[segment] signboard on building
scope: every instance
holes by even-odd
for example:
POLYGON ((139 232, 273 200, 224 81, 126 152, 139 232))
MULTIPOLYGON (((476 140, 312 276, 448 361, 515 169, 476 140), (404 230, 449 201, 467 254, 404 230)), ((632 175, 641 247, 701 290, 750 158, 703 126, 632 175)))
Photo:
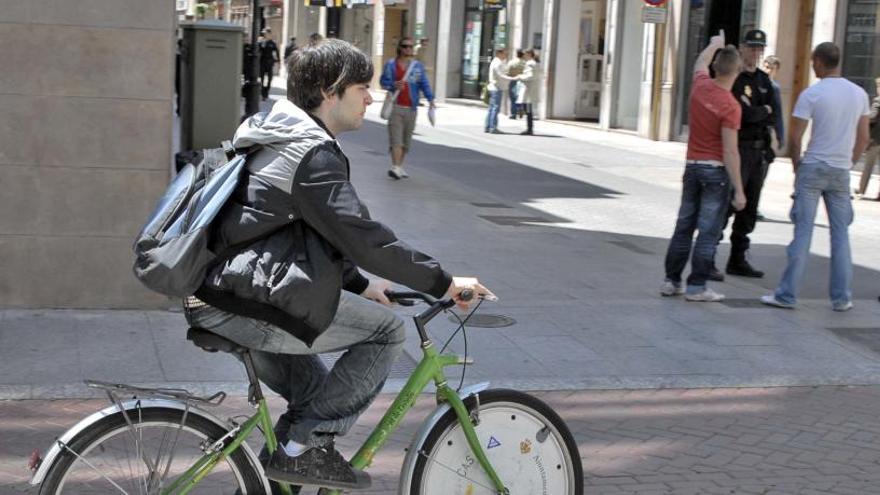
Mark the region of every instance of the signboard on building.
POLYGON ((505 0, 483 0, 483 9, 487 11, 497 11, 505 9, 507 1, 505 0))
POLYGON ((507 47, 507 24, 499 24, 496 29, 496 33, 495 46, 496 49, 503 48, 507 47))
POLYGON ((642 23, 665 24, 667 21, 667 8, 663 7, 652 7, 645 5, 642 10, 642 23))

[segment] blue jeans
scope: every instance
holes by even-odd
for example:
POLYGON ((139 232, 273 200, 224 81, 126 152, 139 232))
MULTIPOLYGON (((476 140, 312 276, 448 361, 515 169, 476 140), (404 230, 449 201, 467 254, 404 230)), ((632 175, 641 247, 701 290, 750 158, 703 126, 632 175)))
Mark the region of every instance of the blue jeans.
POLYGON ((405 325, 389 308, 343 290, 337 312, 329 327, 320 335, 311 348, 284 330, 264 322, 224 312, 210 306, 187 310, 186 315, 190 325, 209 330, 250 349, 257 375, 264 384, 288 401, 288 411, 280 417, 275 427, 279 442, 284 443, 289 439, 301 444, 315 446, 325 445, 333 435, 344 435, 379 393, 395 361, 401 352, 405 337, 405 325), (316 354, 346 350, 329 372, 316 354))
POLYGON ((731 195, 731 186, 726 168, 709 165, 693 164, 686 166, 683 181, 682 199, 675 230, 669 245, 665 261, 666 279, 680 286, 682 273, 689 257, 691 257, 691 272, 687 280, 687 293, 700 293, 705 287, 713 261, 716 247, 716 242, 726 215, 731 195), (693 240, 693 232, 699 230, 695 244, 693 240))
POLYGON ((498 123, 498 115, 502 99, 503 93, 500 89, 493 91, 489 91, 489 95, 488 112, 485 125, 486 131, 497 129, 498 123))
POLYGON ((510 83, 509 92, 508 90, 510 105, 510 115, 516 117, 519 109, 517 103, 517 99, 519 92, 520 86, 518 81, 513 81, 510 83))
POLYGON ((787 265, 775 293, 776 300, 793 305, 796 301, 797 291, 807 263, 819 198, 823 197, 830 223, 831 251, 830 299, 835 306, 850 303, 852 297, 851 288, 852 273, 851 252, 848 234, 848 226, 852 223, 854 215, 850 195, 850 170, 832 167, 820 162, 802 162, 797 170, 793 205, 790 212, 790 218, 794 225, 794 238, 787 248, 787 265))

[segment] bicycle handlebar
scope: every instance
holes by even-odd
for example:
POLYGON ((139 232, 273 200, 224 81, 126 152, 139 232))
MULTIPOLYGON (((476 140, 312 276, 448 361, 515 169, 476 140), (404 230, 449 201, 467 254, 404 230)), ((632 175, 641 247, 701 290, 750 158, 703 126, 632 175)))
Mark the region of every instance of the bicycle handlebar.
MULTIPOLYGON (((385 294, 391 301, 404 306, 412 306, 415 300, 421 300, 430 305, 441 304, 444 309, 454 306, 456 302, 453 298, 439 300, 427 294, 414 291, 402 291, 386 290, 385 294)), ((459 299, 466 302, 474 299, 474 292, 470 289, 465 289, 459 294, 459 299)))
MULTIPOLYGON (((428 309, 415 316, 416 324, 423 341, 427 339, 427 335, 425 334, 424 325, 441 312, 451 308, 457 304, 456 300, 452 298, 441 299, 437 299, 427 294, 413 291, 398 291, 388 290, 384 293, 391 301, 404 306, 413 306, 416 300, 420 300, 430 305, 428 309)), ((474 290, 466 289, 459 294, 459 299, 463 301, 471 301, 474 297, 474 290)))

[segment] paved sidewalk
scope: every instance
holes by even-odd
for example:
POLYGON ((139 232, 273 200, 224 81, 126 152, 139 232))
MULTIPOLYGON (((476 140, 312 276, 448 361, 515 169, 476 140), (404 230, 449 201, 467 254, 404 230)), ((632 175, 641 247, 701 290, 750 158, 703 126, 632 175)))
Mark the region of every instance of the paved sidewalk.
MULTIPOLYGON (((651 495, 760 494, 841 494, 868 495, 880 493, 880 421, 876 412, 880 407, 880 387, 806 387, 798 388, 547 392, 537 394, 563 416, 576 437, 585 470, 585 493, 606 495, 629 494, 651 495)), ((26 458, 34 448, 45 450, 57 436, 79 419, 107 404, 99 400, 65 400, 57 401, 0 401, 0 494, 37 493, 27 483, 26 458)), ((396 493, 399 471, 412 434, 433 406, 432 397, 424 395, 369 469, 375 482, 371 490, 353 493, 384 495, 396 493)), ((340 449, 348 457, 364 439, 394 397, 382 394, 350 434, 339 441, 340 449)), ((232 398, 217 413, 222 417, 249 411, 244 399, 232 398)), ((284 406, 277 400, 270 401, 275 412, 284 406)))
MULTIPOLYGON (((468 351, 477 364, 468 368, 467 382, 490 380, 496 385, 535 390, 766 386, 844 384, 880 384, 880 320, 877 243, 880 230, 880 202, 855 201, 856 219, 851 230, 855 267, 855 309, 845 314, 831 312, 827 296, 828 251, 827 220, 820 214, 800 307, 793 311, 763 307, 755 300, 775 285, 785 261, 784 247, 792 237, 787 215, 791 185, 790 167, 783 162, 772 166, 761 208, 769 221, 759 223, 753 239, 753 263, 769 272, 762 280, 733 277, 715 287, 730 298, 724 304, 698 304, 658 296, 664 253, 678 207, 683 150, 682 143, 657 143, 628 135, 538 121, 536 137, 482 134, 481 109, 443 105, 438 111, 438 127, 432 129, 421 112, 414 149, 407 161, 412 178, 393 182, 384 174, 388 165, 386 129, 378 120, 379 104, 374 104, 362 130, 342 136, 341 142, 352 159, 353 180, 375 216, 392 226, 402 238, 436 256, 453 274, 476 274, 501 297, 500 303, 483 305, 479 312, 511 316, 517 324, 504 328, 472 328, 468 333, 468 351)), ((205 392, 219 387, 244 394, 241 370, 232 358, 204 353, 184 341, 185 323, 180 312, 0 310, 0 399, 89 397, 81 380, 91 378, 151 385, 175 385, 205 392)), ((397 390, 420 354, 413 332, 406 353, 385 390, 397 390)), ((451 335, 456 325, 443 316, 429 329, 440 343, 451 335)), ((524 124, 503 119, 501 129, 516 131, 524 124)), ((726 261, 727 243, 719 248, 719 265, 726 261)), ((460 338, 449 346, 455 352, 465 352, 460 338)), ((414 315, 413 309, 399 309, 402 316, 414 315)))

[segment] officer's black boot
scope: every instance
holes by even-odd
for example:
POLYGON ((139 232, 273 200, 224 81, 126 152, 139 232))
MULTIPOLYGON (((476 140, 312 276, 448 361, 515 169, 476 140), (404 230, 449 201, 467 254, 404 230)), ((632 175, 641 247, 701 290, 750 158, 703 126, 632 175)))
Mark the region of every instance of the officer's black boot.
POLYGON ((726 267, 726 273, 731 275, 754 278, 761 278, 764 276, 764 272, 756 269, 750 265, 746 258, 744 253, 742 254, 731 254, 726 267))
POLYGON ((710 269, 708 279, 712 281, 723 282, 725 277, 717 268, 713 263, 710 269))

